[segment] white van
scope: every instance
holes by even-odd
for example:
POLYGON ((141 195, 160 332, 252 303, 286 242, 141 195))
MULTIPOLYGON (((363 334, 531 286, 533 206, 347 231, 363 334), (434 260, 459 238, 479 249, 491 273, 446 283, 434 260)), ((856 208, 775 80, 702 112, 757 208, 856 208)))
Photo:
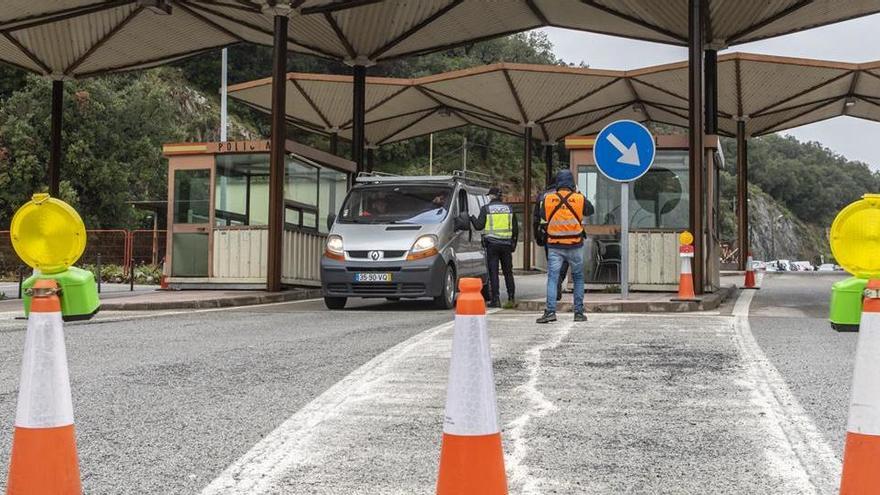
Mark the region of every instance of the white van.
POLYGON ((487 189, 482 181, 471 178, 464 172, 446 176, 418 176, 410 177, 373 174, 361 174, 347 196, 337 216, 333 218, 324 254, 321 259, 321 280, 325 305, 330 309, 343 309, 349 297, 400 299, 431 297, 439 308, 452 308, 455 301, 458 279, 464 277, 487 278, 487 266, 478 231, 473 230, 470 218, 478 215, 481 207, 488 202, 487 189))

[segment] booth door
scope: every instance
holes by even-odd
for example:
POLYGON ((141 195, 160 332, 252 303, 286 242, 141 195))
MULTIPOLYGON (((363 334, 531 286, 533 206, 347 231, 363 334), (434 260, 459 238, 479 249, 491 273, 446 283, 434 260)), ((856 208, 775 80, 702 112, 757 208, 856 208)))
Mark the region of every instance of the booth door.
POLYGON ((171 230, 172 234, 171 277, 209 277, 209 270, 211 253, 212 211, 212 168, 183 168, 173 170, 172 192, 173 204, 171 230))

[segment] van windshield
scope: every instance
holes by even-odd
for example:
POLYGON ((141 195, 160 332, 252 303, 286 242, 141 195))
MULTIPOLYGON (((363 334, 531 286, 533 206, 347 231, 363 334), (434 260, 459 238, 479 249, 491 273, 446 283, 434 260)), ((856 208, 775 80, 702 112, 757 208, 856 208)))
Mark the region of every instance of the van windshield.
POLYGON ((450 187, 417 185, 380 185, 353 189, 342 208, 338 221, 346 223, 384 224, 393 223, 436 224, 442 222, 445 218, 449 207, 452 190, 450 187))

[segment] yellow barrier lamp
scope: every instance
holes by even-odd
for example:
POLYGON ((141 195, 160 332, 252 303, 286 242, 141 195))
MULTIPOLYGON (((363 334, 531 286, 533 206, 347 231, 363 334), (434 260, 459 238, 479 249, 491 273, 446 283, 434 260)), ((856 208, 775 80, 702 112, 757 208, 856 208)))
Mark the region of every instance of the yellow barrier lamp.
POLYGON ((858 330, 862 309, 862 297, 868 280, 880 278, 880 194, 865 194, 863 198, 845 207, 836 217, 831 227, 829 239, 831 249, 837 263, 854 277, 833 284, 829 318, 833 328, 839 331, 858 330))
POLYGON ((15 213, 11 224, 10 231, 13 248, 21 259, 35 270, 35 274, 23 282, 25 313, 29 314, 33 284, 39 279, 55 279, 61 290, 62 315, 65 321, 91 318, 99 309, 100 305, 95 278, 92 273, 72 266, 81 257, 86 245, 86 233, 84 224, 78 213, 68 204, 45 193, 35 195, 15 213))

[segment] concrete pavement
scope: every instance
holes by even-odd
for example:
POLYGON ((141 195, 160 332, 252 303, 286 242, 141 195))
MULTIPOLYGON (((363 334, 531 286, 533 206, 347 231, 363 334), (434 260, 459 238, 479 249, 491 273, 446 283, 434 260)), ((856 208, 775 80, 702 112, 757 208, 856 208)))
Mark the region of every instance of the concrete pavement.
MULTIPOLYGON (((103 313, 94 321, 66 326, 85 493, 155 493, 416 494, 433 492, 442 426, 452 313, 425 309, 421 302, 355 302, 352 310, 327 312, 319 300, 222 310, 103 313)), ((836 334, 823 326, 821 305, 833 280, 807 274, 768 275, 761 291, 750 291, 714 311, 685 315, 591 315, 588 324, 574 325, 567 313, 557 325, 534 325, 535 314, 502 310, 490 316, 495 371, 511 494, 650 493, 835 493, 840 464, 838 443, 844 432, 851 369, 850 334, 836 334)), ((25 322, 0 316, 0 486, 5 480, 25 322)))

